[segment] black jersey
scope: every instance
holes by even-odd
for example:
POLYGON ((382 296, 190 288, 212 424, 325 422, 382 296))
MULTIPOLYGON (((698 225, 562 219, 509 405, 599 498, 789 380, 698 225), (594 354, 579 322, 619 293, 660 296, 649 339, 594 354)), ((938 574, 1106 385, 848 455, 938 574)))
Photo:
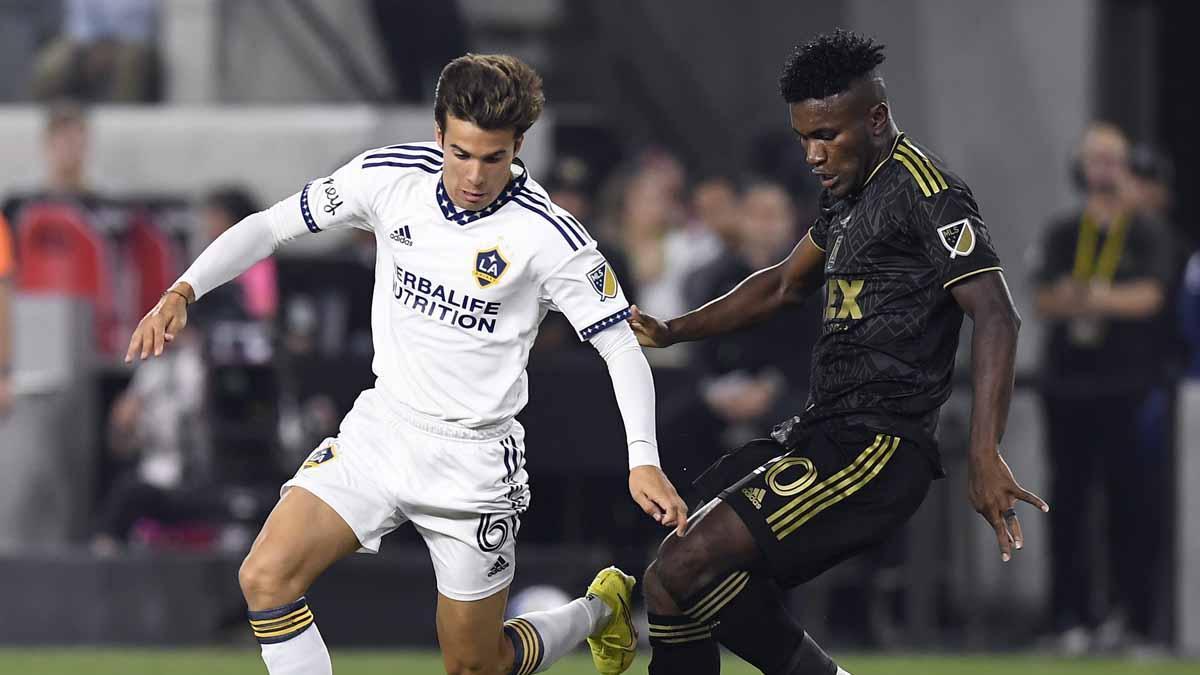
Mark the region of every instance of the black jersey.
POLYGON ((938 408, 948 399, 963 313, 948 290, 953 284, 979 273, 1002 269, 969 187, 901 133, 888 157, 871 172, 859 193, 836 201, 823 194, 822 211, 809 234, 814 244, 826 252, 823 332, 813 350, 810 399, 806 417, 813 419, 841 417, 908 437, 934 452, 938 408))

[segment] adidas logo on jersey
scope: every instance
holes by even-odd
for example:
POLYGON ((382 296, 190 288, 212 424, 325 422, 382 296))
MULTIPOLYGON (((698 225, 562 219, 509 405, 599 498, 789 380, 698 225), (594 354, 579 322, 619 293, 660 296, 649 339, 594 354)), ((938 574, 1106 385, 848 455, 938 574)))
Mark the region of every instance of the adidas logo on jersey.
POLYGON ((498 556, 495 562, 488 571, 487 576, 490 578, 507 569, 511 564, 502 556, 498 556))
POLYGON ((410 228, 409 226, 405 225, 394 230, 390 233, 389 238, 404 245, 411 246, 413 245, 410 228))
POLYGON ((766 492, 764 488, 744 488, 742 491, 743 495, 753 504, 756 509, 761 509, 762 504, 762 500, 765 496, 766 492))

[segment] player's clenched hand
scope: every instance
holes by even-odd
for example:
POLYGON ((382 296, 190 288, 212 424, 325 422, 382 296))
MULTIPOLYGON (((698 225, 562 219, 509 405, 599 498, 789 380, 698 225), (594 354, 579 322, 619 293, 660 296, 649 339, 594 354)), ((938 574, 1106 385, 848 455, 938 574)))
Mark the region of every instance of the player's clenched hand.
POLYGON ((630 471, 629 486, 632 497, 644 511, 658 522, 667 526, 675 526, 675 533, 682 538, 686 529, 688 508, 660 468, 650 465, 636 466, 630 471))
POLYGON ((1039 497, 1021 487, 1016 481, 1009 467, 998 452, 973 453, 968 469, 968 486, 970 502, 975 509, 995 530, 1003 561, 1011 560, 1013 549, 1021 549, 1024 545, 1023 534, 1014 508, 1018 499, 1038 507, 1043 512, 1049 512, 1049 506, 1039 497))
POLYGON ((142 318, 133 334, 124 361, 129 364, 139 355, 142 361, 152 354, 156 356, 161 355, 166 344, 172 341, 185 326, 187 321, 187 299, 178 292, 167 292, 151 310, 142 318))
POLYGON ((651 347, 666 347, 672 345, 669 328, 665 322, 642 312, 635 304, 631 308, 631 315, 628 321, 636 336, 640 345, 651 347))

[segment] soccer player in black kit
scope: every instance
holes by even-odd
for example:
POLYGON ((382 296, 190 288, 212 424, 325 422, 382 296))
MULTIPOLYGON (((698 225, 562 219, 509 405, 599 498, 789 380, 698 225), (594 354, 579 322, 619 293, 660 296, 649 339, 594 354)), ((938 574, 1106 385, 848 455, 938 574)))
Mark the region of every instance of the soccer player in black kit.
POLYGON ((875 70, 884 60, 883 47, 855 33, 838 30, 798 47, 788 59, 780 82, 793 130, 822 186, 821 214, 785 261, 752 274, 728 294, 668 322, 634 310, 631 324, 643 345, 659 347, 737 330, 825 288, 822 335, 813 349, 810 402, 801 414, 776 427, 771 440, 755 442, 726 456, 723 463, 736 468, 739 455, 763 457, 745 472, 726 476, 723 491, 698 512, 684 537, 668 536, 644 576, 653 652, 650 674, 703 675, 720 672, 718 642, 767 674, 832 675, 844 673, 786 611, 778 588, 799 585, 894 532, 914 513, 941 470, 935 436, 938 409, 950 395, 952 368, 964 313, 972 318, 973 399, 969 446, 969 500, 994 529, 1005 562, 1024 543, 1014 506, 1019 499, 1048 511, 1042 499, 1020 487, 998 451, 1012 392, 1019 320, 988 233, 969 188, 928 151, 899 132, 891 116, 883 81, 875 70))

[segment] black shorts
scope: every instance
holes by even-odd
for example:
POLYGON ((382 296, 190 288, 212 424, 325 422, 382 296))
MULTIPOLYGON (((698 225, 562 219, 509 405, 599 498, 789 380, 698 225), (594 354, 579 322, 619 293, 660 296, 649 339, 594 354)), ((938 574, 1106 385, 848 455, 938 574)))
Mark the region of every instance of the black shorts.
POLYGON ((720 493, 720 498, 730 505, 749 528, 767 563, 769 574, 782 585, 788 587, 806 582, 893 533, 919 508, 935 475, 927 458, 913 442, 878 431, 826 422, 807 429, 789 453, 779 445, 780 454, 720 493))

